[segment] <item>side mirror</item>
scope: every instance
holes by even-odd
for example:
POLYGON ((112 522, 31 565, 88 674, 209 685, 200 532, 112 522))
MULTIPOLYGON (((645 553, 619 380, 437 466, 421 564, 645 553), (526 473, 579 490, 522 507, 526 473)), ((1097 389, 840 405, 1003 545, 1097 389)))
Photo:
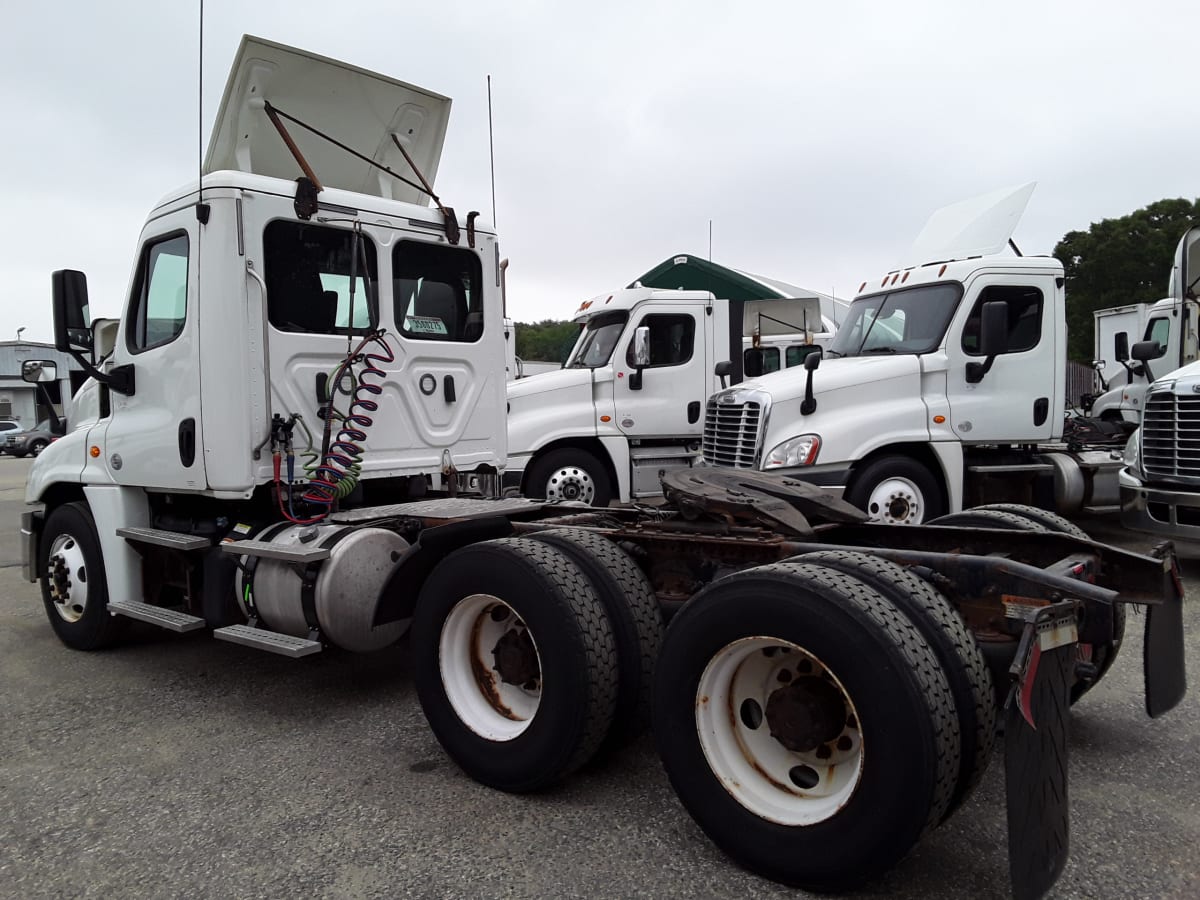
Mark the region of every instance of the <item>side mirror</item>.
POLYGON ((1007 304, 1002 301, 990 301, 983 304, 981 313, 979 337, 979 352, 985 356, 984 362, 967 362, 966 367, 966 381, 971 384, 980 383, 992 366, 996 356, 1004 352, 1007 346, 1008 314, 1007 304))
POLYGON ((648 326, 640 326, 635 329, 634 338, 634 364, 636 368, 643 368, 650 365, 650 330, 648 326))
POLYGON ((813 374, 820 366, 822 354, 818 352, 808 353, 803 362, 803 366, 806 372, 805 396, 801 404, 800 411, 802 415, 809 415, 816 411, 817 405, 813 390, 813 374))
POLYGON ((1132 358, 1141 362, 1144 362, 1161 357, 1165 352, 1165 348, 1156 340, 1138 342, 1133 345, 1131 352, 1132 358))
POLYGON ((1116 361, 1123 363, 1127 362, 1130 358, 1130 352, 1127 332, 1119 332, 1114 335, 1114 357, 1116 361))
POLYGON ((90 350, 92 346, 92 337, 86 277, 84 273, 73 270, 58 270, 52 274, 52 292, 55 344, 57 350, 68 352, 72 350, 90 350))
POLYGON ((714 373, 720 380, 722 390, 727 386, 727 379, 732 371, 732 364, 730 360, 724 360, 717 363, 714 369, 714 373))
POLYGON ((26 383, 42 383, 57 381, 57 365, 54 361, 36 360, 26 360, 22 362, 21 377, 26 383))
POLYGON ((642 369, 650 364, 650 331, 649 326, 640 326, 635 329, 633 341, 633 350, 635 371, 630 375, 629 386, 631 390, 642 390, 642 369))
POLYGON ((763 351, 754 347, 745 351, 744 356, 743 365, 744 373, 748 378, 761 376, 764 372, 765 364, 765 359, 763 351))
POLYGON ((982 315, 980 326, 980 352, 986 357, 993 357, 1004 352, 1007 344, 1008 316, 1007 304, 1002 301, 990 301, 983 304, 982 315))

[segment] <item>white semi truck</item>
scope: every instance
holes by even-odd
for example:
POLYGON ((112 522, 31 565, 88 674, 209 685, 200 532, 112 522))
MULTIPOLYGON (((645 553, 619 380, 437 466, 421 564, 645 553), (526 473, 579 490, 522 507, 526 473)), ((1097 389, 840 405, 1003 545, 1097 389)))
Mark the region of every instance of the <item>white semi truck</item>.
MULTIPOLYGON (((66 646, 89 651, 115 643, 134 620, 172 632, 206 631, 239 647, 304 659, 332 645, 353 652, 389 649, 407 629, 415 688, 434 735, 471 778, 510 793, 547 788, 653 718, 659 752, 682 805, 726 852, 759 874, 817 890, 845 889, 885 871, 959 807, 988 764, 998 715, 1005 715, 1011 875, 1017 896, 1039 896, 1066 863, 1066 706, 1105 673, 1120 649, 1123 603, 1146 604, 1146 706, 1153 717, 1170 710, 1185 693, 1181 589, 1172 551, 1144 557, 1081 539, 1069 525, 1027 508, 974 514, 1014 530, 953 526, 886 528, 811 486, 739 471, 689 470, 664 477, 669 505, 652 512, 461 495, 494 492, 505 460, 504 331, 496 234, 476 217, 414 202, 431 192, 449 101, 428 91, 256 38, 242 42, 200 182, 167 195, 146 219, 121 319, 91 323, 83 273, 61 270, 52 279, 56 345, 82 361, 92 376, 67 435, 40 454, 29 473, 22 527, 26 576, 38 585, 50 626, 66 646), (676 611, 665 635, 662 610, 676 611)), ((54 379, 53 362, 26 360, 27 381, 54 379)))
POLYGON ((748 375, 760 375, 801 364, 806 356, 827 346, 833 336, 823 329, 819 297, 740 301, 716 298, 710 291, 652 289, 637 286, 602 294, 581 303, 573 318, 582 330, 562 370, 508 384, 508 459, 504 485, 529 497, 578 501, 600 506, 660 495, 663 472, 689 468, 699 460, 704 402, 713 392, 748 375), (639 341, 646 358, 638 363, 639 341))
POLYGON ((1001 256, 1032 191, 1033 184, 949 206, 932 217, 903 266, 862 286, 828 352, 807 362, 805 371, 791 371, 718 392, 707 403, 703 453, 709 464, 749 468, 791 476, 834 490, 881 522, 915 524, 986 502, 1021 502, 1069 513, 1081 510, 1116 510, 1122 436, 1100 435, 1065 416, 1066 336, 1064 278, 1061 263, 1050 257, 1001 256))

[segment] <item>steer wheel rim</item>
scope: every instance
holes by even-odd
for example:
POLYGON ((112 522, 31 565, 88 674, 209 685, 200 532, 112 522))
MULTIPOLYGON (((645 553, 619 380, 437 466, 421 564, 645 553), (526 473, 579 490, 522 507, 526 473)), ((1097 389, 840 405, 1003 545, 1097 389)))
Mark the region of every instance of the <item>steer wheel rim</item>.
POLYGON ((51 545, 47 563, 47 575, 51 600, 57 614, 68 623, 78 623, 86 611, 88 599, 88 574, 82 549, 77 539, 68 533, 55 538, 51 545))
POLYGON ((545 486, 546 499, 550 501, 577 501, 592 505, 596 491, 595 482, 589 472, 579 466, 562 466, 550 475, 545 486))
POLYGON ((845 806, 861 781, 864 758, 860 719, 847 691, 838 679, 816 656, 790 641, 769 637, 748 637, 727 645, 711 659, 700 678, 696 700, 696 724, 699 741, 711 770, 734 799, 756 816, 786 826, 808 826, 832 818, 845 806))
POLYGON ((867 502, 867 512, 871 520, 893 524, 921 524, 925 515, 925 505, 923 495, 915 483, 908 479, 894 476, 879 483, 871 492, 867 502))
POLYGON ((442 627, 439 644, 439 666, 443 687, 454 712, 466 727, 485 739, 499 742, 512 740, 525 732, 533 720, 540 705, 542 689, 541 659, 531 633, 514 609, 493 595, 474 594, 461 599, 451 610, 442 627))

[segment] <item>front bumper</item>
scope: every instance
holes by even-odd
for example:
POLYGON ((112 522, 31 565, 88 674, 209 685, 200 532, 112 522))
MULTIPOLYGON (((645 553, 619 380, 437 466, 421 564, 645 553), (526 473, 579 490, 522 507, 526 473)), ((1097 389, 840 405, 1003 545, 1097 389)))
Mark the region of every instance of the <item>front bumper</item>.
POLYGON ((1122 525, 1129 529, 1177 539, 1200 542, 1200 493, 1167 489, 1145 485, 1124 467, 1119 474, 1119 482, 1122 525))
POLYGON ((38 580, 37 554, 40 537, 44 522, 44 512, 39 509, 22 513, 21 520, 22 572, 24 578, 31 583, 38 580))

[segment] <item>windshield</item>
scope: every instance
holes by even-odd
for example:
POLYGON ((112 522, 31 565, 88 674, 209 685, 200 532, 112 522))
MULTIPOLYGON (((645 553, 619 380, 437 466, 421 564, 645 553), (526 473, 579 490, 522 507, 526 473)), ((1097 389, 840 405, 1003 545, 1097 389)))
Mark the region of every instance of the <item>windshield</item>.
POLYGON ((962 294, 962 287, 958 284, 942 283, 861 297, 853 302, 845 320, 839 327, 829 351, 830 356, 854 356, 874 354, 920 354, 930 352, 940 345, 947 326, 962 294))
POLYGON ((566 368, 595 368, 607 364, 628 318, 628 313, 623 311, 595 316, 584 324, 579 337, 565 365, 566 368))

